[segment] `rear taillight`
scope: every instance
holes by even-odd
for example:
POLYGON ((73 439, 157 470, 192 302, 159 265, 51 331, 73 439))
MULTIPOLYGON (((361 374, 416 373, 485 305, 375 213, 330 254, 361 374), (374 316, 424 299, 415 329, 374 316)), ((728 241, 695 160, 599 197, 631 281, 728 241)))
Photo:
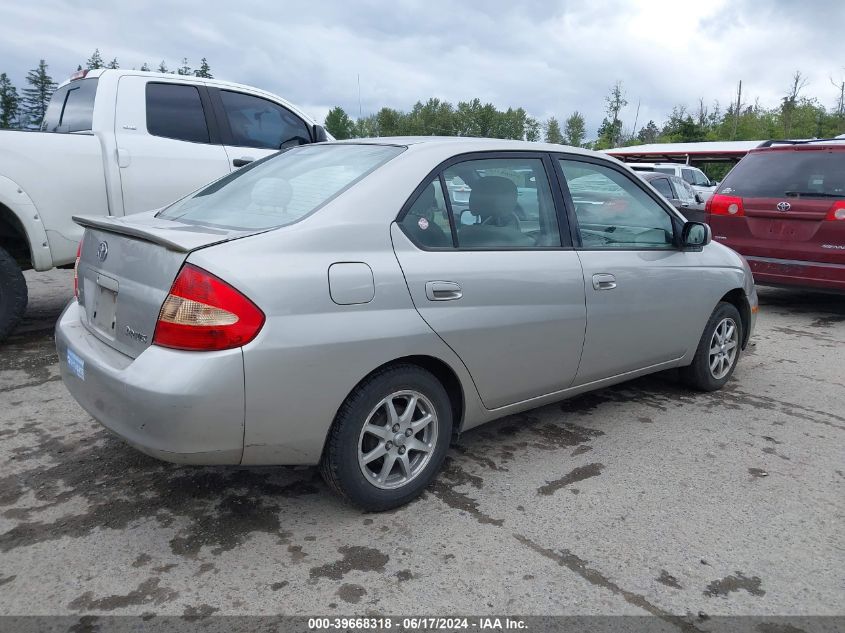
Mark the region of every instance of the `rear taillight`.
POLYGON ((156 345, 185 350, 207 351, 222 350, 242 346, 254 339, 263 326, 266 317, 259 308, 240 292, 219 278, 204 270, 187 263, 179 273, 160 311, 152 342, 156 345))
POLYGON ((826 216, 825 220, 832 221, 845 221, 845 201, 837 201, 832 207, 826 216))
POLYGON ((719 194, 715 194, 708 199, 705 208, 706 213, 714 215, 718 215, 740 217, 744 216, 744 211, 742 198, 738 197, 719 194))
POLYGON ((83 240, 80 240, 75 258, 73 280, 74 297, 78 300, 79 299, 78 284, 78 272, 81 254, 81 251, 83 240))

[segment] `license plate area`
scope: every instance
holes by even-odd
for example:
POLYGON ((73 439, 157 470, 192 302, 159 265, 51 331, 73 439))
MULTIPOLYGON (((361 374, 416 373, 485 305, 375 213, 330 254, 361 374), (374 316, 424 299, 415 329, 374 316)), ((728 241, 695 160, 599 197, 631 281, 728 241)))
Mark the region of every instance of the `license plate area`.
POLYGON ((90 321, 95 328, 111 338, 114 338, 116 325, 116 307, 118 291, 118 284, 116 280, 101 274, 97 275, 90 321))

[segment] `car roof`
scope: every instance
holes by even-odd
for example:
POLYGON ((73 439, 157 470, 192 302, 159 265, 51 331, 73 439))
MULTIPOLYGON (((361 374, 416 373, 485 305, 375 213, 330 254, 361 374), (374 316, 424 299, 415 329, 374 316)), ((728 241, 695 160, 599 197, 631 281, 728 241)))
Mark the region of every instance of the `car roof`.
POLYGON ((749 154, 755 154, 773 152, 798 151, 816 151, 820 150, 845 151, 845 138, 837 138, 833 139, 827 139, 800 141, 772 141, 771 144, 765 147, 760 147, 750 151, 749 154))
POLYGON ((457 153, 466 153, 476 151, 520 151, 543 152, 561 152, 596 157, 606 160, 620 161, 607 155, 582 148, 548 143, 504 139, 469 137, 415 136, 397 136, 391 137, 362 138, 330 141, 339 144, 359 144, 390 145, 406 147, 410 149, 419 148, 440 148, 457 153))

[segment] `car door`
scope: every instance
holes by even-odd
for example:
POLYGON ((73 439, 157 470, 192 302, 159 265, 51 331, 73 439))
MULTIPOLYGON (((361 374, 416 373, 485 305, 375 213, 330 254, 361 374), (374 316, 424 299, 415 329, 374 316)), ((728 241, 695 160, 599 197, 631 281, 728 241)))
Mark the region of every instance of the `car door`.
POLYGON ((218 138, 204 86, 163 79, 152 80, 142 76, 122 76, 118 85, 115 124, 115 131, 124 213, 129 214, 155 209, 170 203, 229 172, 228 157, 218 138))
POLYGON ((291 111, 279 104, 261 97, 234 90, 211 88, 210 93, 221 129, 224 146, 228 156, 231 169, 236 169, 256 160, 277 152, 281 149, 312 142, 310 127, 304 120, 291 111))
POLYGON ((696 292, 702 270, 700 253, 680 251, 676 246, 675 233, 680 226, 680 220, 673 222, 671 213, 660 200, 622 169, 606 161, 584 157, 560 155, 556 159, 573 230, 573 236, 583 269, 586 292, 587 324, 583 353, 575 384, 578 385, 677 360, 698 340, 687 315, 702 311, 711 312, 713 305, 704 305, 712 299, 696 292))
POLYGON ((422 183, 391 229, 395 250, 417 310, 430 327, 458 354, 472 375, 485 407, 493 409, 567 388, 573 382, 581 355, 586 319, 583 277, 578 257, 570 245, 564 218, 564 240, 559 229, 560 190, 550 184, 551 161, 541 154, 499 154, 483 153, 454 159, 438 174, 422 183), (467 209, 462 212, 474 219, 463 225, 449 199, 446 183, 460 178, 470 190, 467 209), (536 219, 519 219, 524 206, 538 209, 536 219), (527 178, 533 187, 522 187, 527 178))

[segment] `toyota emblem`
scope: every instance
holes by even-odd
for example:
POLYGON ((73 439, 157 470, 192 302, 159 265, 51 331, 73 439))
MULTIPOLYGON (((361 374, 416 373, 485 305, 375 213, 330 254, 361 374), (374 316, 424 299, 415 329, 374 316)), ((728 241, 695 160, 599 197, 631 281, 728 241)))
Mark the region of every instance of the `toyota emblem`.
POLYGON ((776 207, 779 211, 784 212, 788 211, 791 207, 791 203, 784 201, 777 203, 776 207))
POLYGON ((108 245, 106 241, 101 241, 98 246, 97 251, 97 256, 100 262, 104 262, 108 255, 108 245))

